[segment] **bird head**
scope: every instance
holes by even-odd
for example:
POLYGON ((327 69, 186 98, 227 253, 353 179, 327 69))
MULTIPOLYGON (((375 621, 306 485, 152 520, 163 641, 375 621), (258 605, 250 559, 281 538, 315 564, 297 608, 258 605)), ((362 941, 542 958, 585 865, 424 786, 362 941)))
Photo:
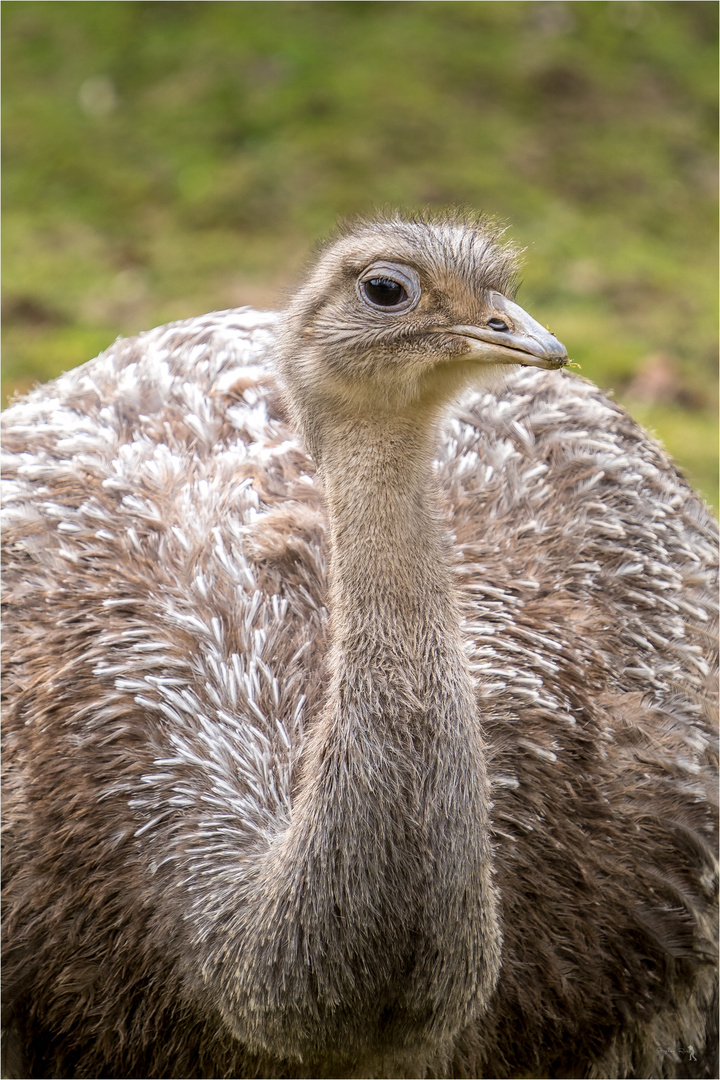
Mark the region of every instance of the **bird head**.
POLYGON ((517 249, 501 242, 499 229, 486 219, 446 216, 435 218, 384 218, 360 223, 345 230, 327 246, 308 273, 282 317, 279 335, 278 366, 293 414, 308 438, 323 418, 343 419, 434 413, 472 383, 497 384, 498 374, 516 365, 561 369, 569 360, 562 344, 513 300, 517 249))

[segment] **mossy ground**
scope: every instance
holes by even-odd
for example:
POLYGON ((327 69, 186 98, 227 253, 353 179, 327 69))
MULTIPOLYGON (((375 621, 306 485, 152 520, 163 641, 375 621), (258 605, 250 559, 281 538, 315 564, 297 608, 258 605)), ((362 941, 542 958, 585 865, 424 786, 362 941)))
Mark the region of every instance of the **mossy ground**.
POLYGON ((586 376, 610 389, 659 435, 709 501, 717 505, 716 230, 716 133, 717 7, 714 3, 649 0, 574 2, 159 2, 32 2, 4 0, 3 18, 4 203, 4 389, 6 397, 88 359, 116 338, 176 318, 237 304, 277 305, 299 274, 313 240, 330 232, 337 218, 388 205, 412 208, 466 205, 510 221, 512 237, 528 248, 521 302, 562 339, 586 376))

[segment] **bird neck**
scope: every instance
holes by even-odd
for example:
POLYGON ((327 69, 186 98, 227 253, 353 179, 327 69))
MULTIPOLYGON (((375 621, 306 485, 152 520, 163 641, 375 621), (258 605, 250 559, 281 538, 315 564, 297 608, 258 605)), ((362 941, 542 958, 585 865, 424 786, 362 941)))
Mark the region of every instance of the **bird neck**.
POLYGON ((446 543, 432 491, 432 435, 397 419, 391 430, 368 424, 338 432, 322 446, 322 472, 331 536, 331 639, 327 696, 323 711, 310 728, 298 769, 299 781, 289 825, 258 862, 254 906, 256 928, 274 927, 262 964, 276 973, 273 981, 251 991, 260 1014, 255 1027, 267 1041, 274 1027, 286 1047, 296 1038, 299 1053, 313 1040, 345 1046, 357 1057, 367 1045, 402 1046, 411 1034, 414 1044, 442 1045, 475 1016, 491 993, 499 966, 499 943, 488 836, 487 779, 473 687, 465 659, 446 543), (279 980, 283 993, 272 1001, 279 980))
POLYGON ((331 551, 330 594, 333 645, 345 655, 362 646, 363 635, 401 653, 405 670, 413 666, 418 642, 436 627, 448 645, 461 648, 459 627, 446 538, 441 527, 432 468, 433 434, 398 416, 391 423, 356 423, 335 430, 322 449, 322 475, 328 515, 331 551))

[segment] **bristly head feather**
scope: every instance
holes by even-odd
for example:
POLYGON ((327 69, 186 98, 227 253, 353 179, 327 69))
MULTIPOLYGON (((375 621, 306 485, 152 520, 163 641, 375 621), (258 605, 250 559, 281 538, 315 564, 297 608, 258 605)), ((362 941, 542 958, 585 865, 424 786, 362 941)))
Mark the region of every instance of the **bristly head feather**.
POLYGON ((504 238, 509 226, 497 218, 468 209, 454 207, 443 210, 404 211, 398 208, 385 208, 370 215, 360 215, 345 219, 319 250, 327 250, 341 239, 351 237, 360 238, 378 236, 384 243, 397 238, 414 245, 421 238, 429 253, 434 249, 436 258, 456 268, 462 267, 465 275, 478 290, 493 289, 512 299, 517 291, 520 258, 525 249, 504 238))

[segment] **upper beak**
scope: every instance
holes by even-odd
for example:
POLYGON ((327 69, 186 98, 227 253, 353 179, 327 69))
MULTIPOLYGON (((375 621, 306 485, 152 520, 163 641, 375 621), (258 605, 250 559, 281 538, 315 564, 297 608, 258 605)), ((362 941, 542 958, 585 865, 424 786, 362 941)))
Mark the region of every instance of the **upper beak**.
POLYGON ((471 350, 462 355, 466 358, 475 358, 491 363, 511 363, 550 369, 562 368, 568 361, 567 351, 557 338, 533 319, 523 308, 496 292, 491 292, 489 298, 492 316, 504 322, 509 329, 493 329, 488 326, 451 326, 448 332, 464 337, 471 350))

